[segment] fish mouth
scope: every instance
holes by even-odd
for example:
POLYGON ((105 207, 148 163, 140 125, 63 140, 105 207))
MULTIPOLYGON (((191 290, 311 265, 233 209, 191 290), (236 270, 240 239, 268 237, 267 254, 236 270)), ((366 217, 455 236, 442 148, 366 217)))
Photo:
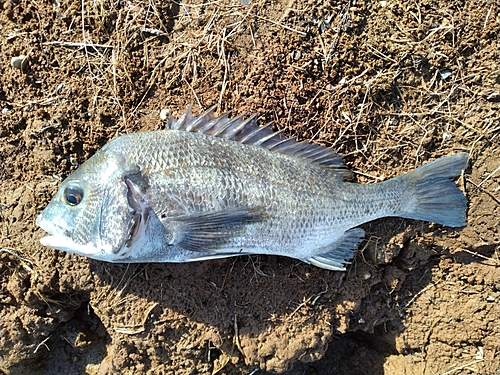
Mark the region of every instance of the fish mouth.
POLYGON ((85 255, 89 257, 102 252, 90 243, 86 244, 78 244, 61 234, 65 229, 59 225, 44 219, 42 214, 39 214, 36 220, 36 224, 51 235, 40 238, 40 241, 42 245, 71 253, 85 255))
MULTIPOLYGON (((52 244, 54 243, 54 239, 61 238, 58 234, 63 231, 63 228, 58 225, 44 219, 43 215, 39 214, 36 219, 36 225, 40 227, 50 235, 43 237, 39 240, 42 244, 42 245, 56 248, 52 244)), ((56 243, 59 241, 55 241, 56 243)))
POLYGON ((36 219, 36 224, 48 233, 52 235, 54 235, 65 230, 62 226, 54 223, 45 219, 44 220, 43 214, 39 214, 36 219))

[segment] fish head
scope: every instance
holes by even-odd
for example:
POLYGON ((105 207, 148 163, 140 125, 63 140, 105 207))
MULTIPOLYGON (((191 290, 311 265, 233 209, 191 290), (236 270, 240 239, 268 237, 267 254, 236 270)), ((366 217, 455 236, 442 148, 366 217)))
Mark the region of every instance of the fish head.
POLYGON ((82 255, 95 259, 107 261, 114 261, 126 246, 131 234, 137 226, 136 220, 137 214, 129 203, 128 188, 123 176, 128 173, 124 157, 103 148, 83 164, 62 182, 56 194, 36 220, 36 224, 50 234, 40 240, 43 245, 68 252, 82 255))

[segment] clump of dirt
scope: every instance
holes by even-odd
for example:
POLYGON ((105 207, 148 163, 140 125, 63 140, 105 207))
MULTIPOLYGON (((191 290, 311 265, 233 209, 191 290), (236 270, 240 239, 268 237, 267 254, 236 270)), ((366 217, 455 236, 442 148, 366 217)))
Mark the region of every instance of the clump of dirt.
POLYGON ((0 108, 2 125, 0 129, 0 372, 7 374, 168 374, 263 374, 268 371, 296 374, 374 374, 495 373, 499 370, 500 164, 499 160, 500 42, 500 7, 496 2, 436 1, 403 2, 399 0, 318 2, 278 1, 161 2, 141 1, 68 1, 39 2, 7 0, 0 3, 0 108), (113 265, 41 247, 38 239, 45 234, 33 223, 63 179, 111 139, 120 134, 164 127, 159 111, 169 108, 177 116, 192 102, 197 113, 217 103, 220 111, 258 113, 262 124, 271 121, 286 134, 338 149, 361 183, 374 182, 400 174, 441 156, 462 152, 470 153, 470 167, 457 182, 469 199, 468 226, 460 230, 402 219, 381 220, 363 225, 368 235, 347 272, 331 272, 284 257, 252 256, 187 264, 113 265))

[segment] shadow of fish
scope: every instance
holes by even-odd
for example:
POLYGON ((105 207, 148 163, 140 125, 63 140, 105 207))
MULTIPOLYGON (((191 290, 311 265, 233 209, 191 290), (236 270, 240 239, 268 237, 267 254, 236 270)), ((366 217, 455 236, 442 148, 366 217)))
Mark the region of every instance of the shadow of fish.
POLYGON ((331 149, 283 138, 266 127, 258 127, 255 117, 230 119, 228 113, 215 118, 213 107, 198 117, 193 117, 190 107, 179 120, 169 119, 167 130, 144 132, 121 136, 111 141, 81 166, 62 183, 58 192, 35 222, 51 235, 41 239, 43 245, 109 262, 184 262, 226 257, 245 254, 270 254, 291 257, 331 270, 343 270, 365 234, 359 225, 378 218, 393 216, 434 222, 453 227, 466 225, 466 199, 450 178, 457 176, 467 166, 468 154, 458 154, 436 160, 409 173, 375 184, 357 184, 344 181, 349 173, 338 154, 331 149))

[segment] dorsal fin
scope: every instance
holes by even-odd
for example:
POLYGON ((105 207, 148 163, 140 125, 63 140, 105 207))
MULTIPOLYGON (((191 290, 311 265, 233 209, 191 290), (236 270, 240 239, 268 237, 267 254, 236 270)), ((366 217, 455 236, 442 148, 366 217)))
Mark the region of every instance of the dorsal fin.
POLYGON ((332 149, 315 144, 311 144, 307 142, 298 142, 292 138, 284 138, 280 133, 283 131, 273 132, 271 128, 271 123, 267 124, 262 127, 258 127, 256 114, 246 119, 241 115, 234 118, 229 118, 230 112, 227 112, 217 117, 215 115, 216 106, 213 106, 197 117, 193 116, 192 111, 191 104, 177 121, 171 115, 167 121, 167 129, 193 132, 197 132, 250 145, 257 145, 270 151, 303 158, 334 170, 346 178, 350 173, 342 162, 341 157, 332 149))

